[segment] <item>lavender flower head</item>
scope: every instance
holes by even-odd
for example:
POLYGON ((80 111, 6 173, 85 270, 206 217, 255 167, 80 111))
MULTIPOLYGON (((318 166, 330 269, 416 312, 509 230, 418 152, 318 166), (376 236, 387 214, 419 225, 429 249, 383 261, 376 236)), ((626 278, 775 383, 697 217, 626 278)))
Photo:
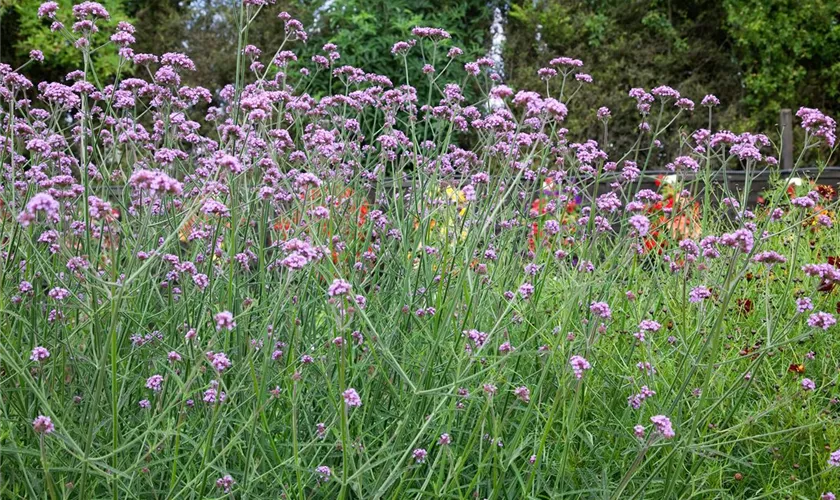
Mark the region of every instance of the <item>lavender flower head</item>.
POLYGON ((528 300, 533 294, 535 289, 533 285, 529 283, 525 283, 520 286, 518 291, 520 295, 523 299, 528 300))
POLYGON ((836 140, 836 133, 835 135, 836 124, 835 120, 824 114, 818 109, 802 107, 797 111, 796 116, 802 119, 802 128, 817 137, 821 137, 825 140, 829 147, 833 147, 836 140))
POLYGON ((713 107, 717 106, 720 104, 720 100, 715 96, 711 94, 707 94, 701 101, 701 106, 713 107))
POLYGON ((24 211, 20 213, 17 220, 23 227, 27 227, 36 220, 38 212, 44 212, 48 220, 52 222, 59 222, 59 202, 48 193, 38 193, 33 196, 26 205, 24 211))
POLYGON ((825 312, 820 311, 813 314, 811 314, 807 321, 808 326, 815 328, 820 328, 824 330, 828 330, 828 329, 836 324, 836 319, 832 314, 825 312))
POLYGON ((208 353, 208 357, 211 364, 215 370, 221 373, 232 365, 231 361, 228 358, 225 353, 208 353))
POLYGON ((40 415, 34 419, 32 423, 34 431, 39 434, 49 434, 55 431, 55 426, 49 417, 40 415))
POLYGON ((322 465, 315 468, 315 472, 319 475, 319 481, 325 482, 329 481, 330 477, 331 477, 332 473, 331 469, 327 466, 322 465))
POLYGON ((570 358, 569 362, 572 367, 574 374, 577 379, 581 379, 585 370, 591 369, 590 363, 584 358, 578 355, 574 355, 570 358))
POLYGON ((833 467, 840 467, 840 449, 838 449, 831 453, 828 462, 829 465, 833 467))
POLYGON ((155 374, 148 378, 146 382, 146 388, 153 390, 155 392, 160 392, 162 389, 163 376, 159 375, 160 374, 155 374))
POLYGON ((341 279, 335 279, 329 287, 328 290, 328 296, 334 297, 347 294, 353 289, 349 282, 341 279))
POLYGON ((36 362, 42 362, 46 360, 46 359, 50 357, 50 352, 45 348, 41 346, 38 346, 33 349, 31 353, 30 360, 36 362))
POLYGON ((230 475, 226 475, 222 477, 217 479, 215 484, 217 488, 222 489, 225 493, 229 493, 231 491, 232 487, 235 483, 234 479, 230 475))
POLYGON ((606 319, 611 319, 611 312, 610 308, 608 304, 604 302, 592 302, 590 306, 590 311, 597 316, 606 319))
POLYGON ((342 393, 345 404, 348 409, 350 408, 359 407, 363 404, 360 397, 356 390, 352 388, 349 388, 342 393))
POLYGON ((758 253, 754 256, 753 261, 763 263, 770 265, 778 263, 783 263, 787 262, 786 257, 774 251, 766 251, 758 253))
POLYGON ((692 289, 689 293, 689 302, 693 303, 697 303, 702 301, 711 297, 711 291, 707 287, 703 286, 697 286, 692 289))
POLYGON ((797 308, 797 312, 801 314, 814 309, 814 305, 809 297, 800 298, 796 299, 797 308))
POLYGON ((38 9, 37 14, 39 18, 47 17, 51 19, 55 17, 55 13, 58 11, 59 7, 58 3, 54 1, 48 1, 41 4, 38 9))
POLYGON ((663 415, 657 415, 650 418, 650 420, 654 425, 659 433, 664 437, 668 439, 672 438, 676 435, 673 429, 671 421, 667 417, 663 415))
POLYGON ((237 326, 232 313, 228 311, 223 311, 218 313, 214 316, 214 320, 216 324, 216 330, 220 331, 224 329, 231 331, 237 326))
POLYGON ((521 386, 516 388, 513 392, 516 397, 521 401, 526 404, 530 402, 530 390, 525 386, 521 386))

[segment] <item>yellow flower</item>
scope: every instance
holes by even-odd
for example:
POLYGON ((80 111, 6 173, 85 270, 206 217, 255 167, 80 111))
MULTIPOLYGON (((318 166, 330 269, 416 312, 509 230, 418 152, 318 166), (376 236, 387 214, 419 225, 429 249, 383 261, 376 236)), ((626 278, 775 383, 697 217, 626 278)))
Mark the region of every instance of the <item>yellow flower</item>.
POLYGON ((456 191, 455 189, 450 186, 446 187, 446 193, 449 199, 454 202, 461 204, 466 202, 466 197, 463 191, 461 190, 456 191))

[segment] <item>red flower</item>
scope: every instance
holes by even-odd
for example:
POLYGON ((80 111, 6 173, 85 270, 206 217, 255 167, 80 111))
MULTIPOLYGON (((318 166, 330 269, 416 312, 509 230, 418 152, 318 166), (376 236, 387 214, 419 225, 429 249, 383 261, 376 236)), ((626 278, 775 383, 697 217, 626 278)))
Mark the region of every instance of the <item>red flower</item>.
POLYGON ((359 218, 358 225, 361 226, 366 222, 366 217, 369 211, 369 206, 367 201, 364 201, 361 206, 359 210, 359 218))
POLYGON ((737 299, 736 302, 739 309, 742 314, 749 314, 753 309, 753 303, 751 299, 747 298, 745 299, 737 299))

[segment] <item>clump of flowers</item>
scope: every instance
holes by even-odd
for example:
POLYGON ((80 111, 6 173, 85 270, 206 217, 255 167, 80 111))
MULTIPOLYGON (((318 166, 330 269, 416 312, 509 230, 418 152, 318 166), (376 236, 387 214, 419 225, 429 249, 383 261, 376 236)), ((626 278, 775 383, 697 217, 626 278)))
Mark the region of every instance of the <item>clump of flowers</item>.
POLYGON ((522 402, 526 404, 530 402, 530 390, 525 386, 519 386, 514 391, 514 395, 522 402))

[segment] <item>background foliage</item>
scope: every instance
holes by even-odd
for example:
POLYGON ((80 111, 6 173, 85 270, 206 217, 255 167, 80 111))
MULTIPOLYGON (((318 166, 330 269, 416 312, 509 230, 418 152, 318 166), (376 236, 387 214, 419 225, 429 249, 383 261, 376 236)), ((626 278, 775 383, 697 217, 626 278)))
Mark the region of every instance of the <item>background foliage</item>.
MULTIPOLYGON (((697 101, 708 92, 719 96, 723 104, 714 124, 737 131, 748 129, 775 132, 779 108, 815 106, 833 115, 840 115, 840 0, 571 0, 557 1, 535 0, 441 0, 280 0, 257 18, 250 42, 270 53, 283 36, 273 15, 284 10, 305 21, 313 34, 302 57, 310 58, 326 41, 338 44, 343 58, 339 61, 399 79, 401 70, 388 50, 395 41, 410 38, 410 28, 419 25, 440 26, 453 33, 453 44, 462 47, 471 59, 486 53, 490 45, 490 24, 495 6, 505 11, 505 81, 516 89, 535 85, 536 71, 552 57, 565 55, 583 59, 596 81, 576 105, 594 109, 605 104, 613 110, 615 137, 632 137, 628 132, 637 125, 631 101, 623 97, 631 86, 671 85, 697 101)), ((235 21, 237 0, 108 0, 104 3, 116 21, 129 17, 138 26, 137 52, 184 51, 196 61, 199 70, 186 82, 216 89, 232 81, 235 68, 235 21)), ((38 48, 46 53, 48 65, 26 71, 33 77, 59 79, 78 64, 75 53, 34 16, 40 0, 0 0, 0 59, 16 67, 27 60, 29 49, 38 48)), ((103 49, 98 56, 114 62, 106 65, 106 74, 117 65, 113 49, 103 49)), ((706 126, 705 117, 698 113, 692 126, 706 126)), ((313 88, 311 94, 326 92, 327 88, 313 88)), ((423 97, 423 82, 416 82, 423 97)))
MULTIPOLYGON (((38 18, 35 13, 43 0, 13 0, 3 8, 3 46, 0 52, 3 62, 13 61, 13 66, 17 67, 28 59, 30 50, 35 49, 41 50, 45 57, 44 62, 30 68, 27 73, 41 80, 39 77, 57 79, 82 65, 81 52, 72 46, 61 33, 50 31, 50 23, 38 18)), ((93 36, 92 46, 97 47, 104 45, 118 22, 130 19, 126 13, 127 2, 120 0, 102 0, 101 3, 111 15, 110 20, 99 23, 100 32, 93 36)), ((99 78, 108 78, 116 73, 119 63, 116 47, 111 43, 91 54, 99 78)), ((58 20, 70 27, 73 22, 71 15, 72 4, 78 3, 71 0, 56 0, 60 6, 58 20)))

